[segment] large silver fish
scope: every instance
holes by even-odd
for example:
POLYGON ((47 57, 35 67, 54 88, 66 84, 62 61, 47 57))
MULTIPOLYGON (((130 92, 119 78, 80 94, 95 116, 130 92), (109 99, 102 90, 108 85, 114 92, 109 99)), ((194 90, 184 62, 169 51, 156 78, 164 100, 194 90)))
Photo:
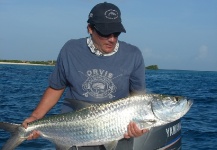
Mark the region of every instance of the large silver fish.
POLYGON ((182 97, 178 97, 166 96, 155 94, 147 94, 143 95, 133 96, 108 103, 102 104, 95 104, 85 108, 79 110, 74 112, 56 115, 51 116, 40 119, 29 124, 27 129, 23 128, 20 124, 14 124, 10 123, 0 122, 0 128, 8 131, 12 133, 12 136, 6 143, 1 150, 11 150, 15 148, 24 141, 33 130, 39 131, 42 138, 48 139, 56 145, 56 149, 64 150, 68 150, 73 146, 77 146, 104 145, 107 150, 115 149, 118 140, 122 139, 127 131, 127 126, 131 120, 132 121, 136 122, 138 126, 142 129, 149 129, 152 127, 163 125, 171 122, 176 120, 180 118, 187 113, 190 108, 193 102, 182 97))

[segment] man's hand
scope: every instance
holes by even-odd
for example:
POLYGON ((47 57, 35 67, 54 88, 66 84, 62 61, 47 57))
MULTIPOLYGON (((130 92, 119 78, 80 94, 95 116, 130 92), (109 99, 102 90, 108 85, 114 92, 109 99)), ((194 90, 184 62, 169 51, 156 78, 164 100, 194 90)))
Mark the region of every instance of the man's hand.
MULTIPOLYGON (((37 118, 33 116, 28 117, 30 118, 25 119, 23 123, 22 122, 22 126, 26 129, 28 127, 28 123, 32 122, 36 120, 37 120, 37 118)), ((28 136, 27 140, 30 140, 38 138, 40 135, 39 131, 34 131, 28 136)))
POLYGON ((124 134, 124 138, 138 137, 142 135, 147 132, 149 131, 146 129, 140 130, 136 124, 137 123, 132 122, 131 121, 127 127, 127 133, 124 134))

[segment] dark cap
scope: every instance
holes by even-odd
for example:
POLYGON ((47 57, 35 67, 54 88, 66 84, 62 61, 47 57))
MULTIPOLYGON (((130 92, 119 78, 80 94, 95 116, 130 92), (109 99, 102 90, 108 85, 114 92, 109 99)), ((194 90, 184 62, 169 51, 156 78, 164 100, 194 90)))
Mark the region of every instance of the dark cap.
POLYGON ((89 14, 88 20, 87 22, 94 26, 99 32, 105 35, 106 35, 117 32, 125 32, 126 34, 126 31, 121 22, 121 13, 118 7, 113 4, 105 2, 104 3, 100 3, 93 7, 89 14))

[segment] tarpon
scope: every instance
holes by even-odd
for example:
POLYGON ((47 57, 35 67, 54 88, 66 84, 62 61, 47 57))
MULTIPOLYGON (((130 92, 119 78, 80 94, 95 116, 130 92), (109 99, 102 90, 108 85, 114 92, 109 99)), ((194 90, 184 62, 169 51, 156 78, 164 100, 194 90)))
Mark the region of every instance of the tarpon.
POLYGON ((140 129, 149 129, 153 127, 164 125, 179 119, 187 113, 193 102, 183 97, 169 96, 165 96, 157 94, 147 94, 141 95, 133 96, 117 100, 112 102, 100 104, 94 104, 76 111, 62 114, 54 115, 40 119, 28 124, 28 128, 26 129, 19 124, 0 122, 0 128, 1 128, 12 133, 12 137, 7 141, 1 150, 12 150, 22 143, 31 134, 33 130, 39 131, 41 137, 46 139, 54 143, 57 149, 62 150, 68 150, 73 146, 80 147, 78 146, 105 145, 106 150, 111 150, 116 148, 118 140, 122 139, 127 131, 127 125, 132 121, 136 123, 140 129))

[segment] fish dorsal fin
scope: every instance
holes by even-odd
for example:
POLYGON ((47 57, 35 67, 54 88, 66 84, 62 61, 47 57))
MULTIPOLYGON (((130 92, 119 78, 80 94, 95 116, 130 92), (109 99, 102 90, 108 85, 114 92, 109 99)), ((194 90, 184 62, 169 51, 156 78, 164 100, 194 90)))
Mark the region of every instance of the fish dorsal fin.
POLYGON ((110 142, 106 144, 104 144, 105 149, 108 150, 115 150, 116 146, 117 148, 118 141, 114 141, 110 142))

